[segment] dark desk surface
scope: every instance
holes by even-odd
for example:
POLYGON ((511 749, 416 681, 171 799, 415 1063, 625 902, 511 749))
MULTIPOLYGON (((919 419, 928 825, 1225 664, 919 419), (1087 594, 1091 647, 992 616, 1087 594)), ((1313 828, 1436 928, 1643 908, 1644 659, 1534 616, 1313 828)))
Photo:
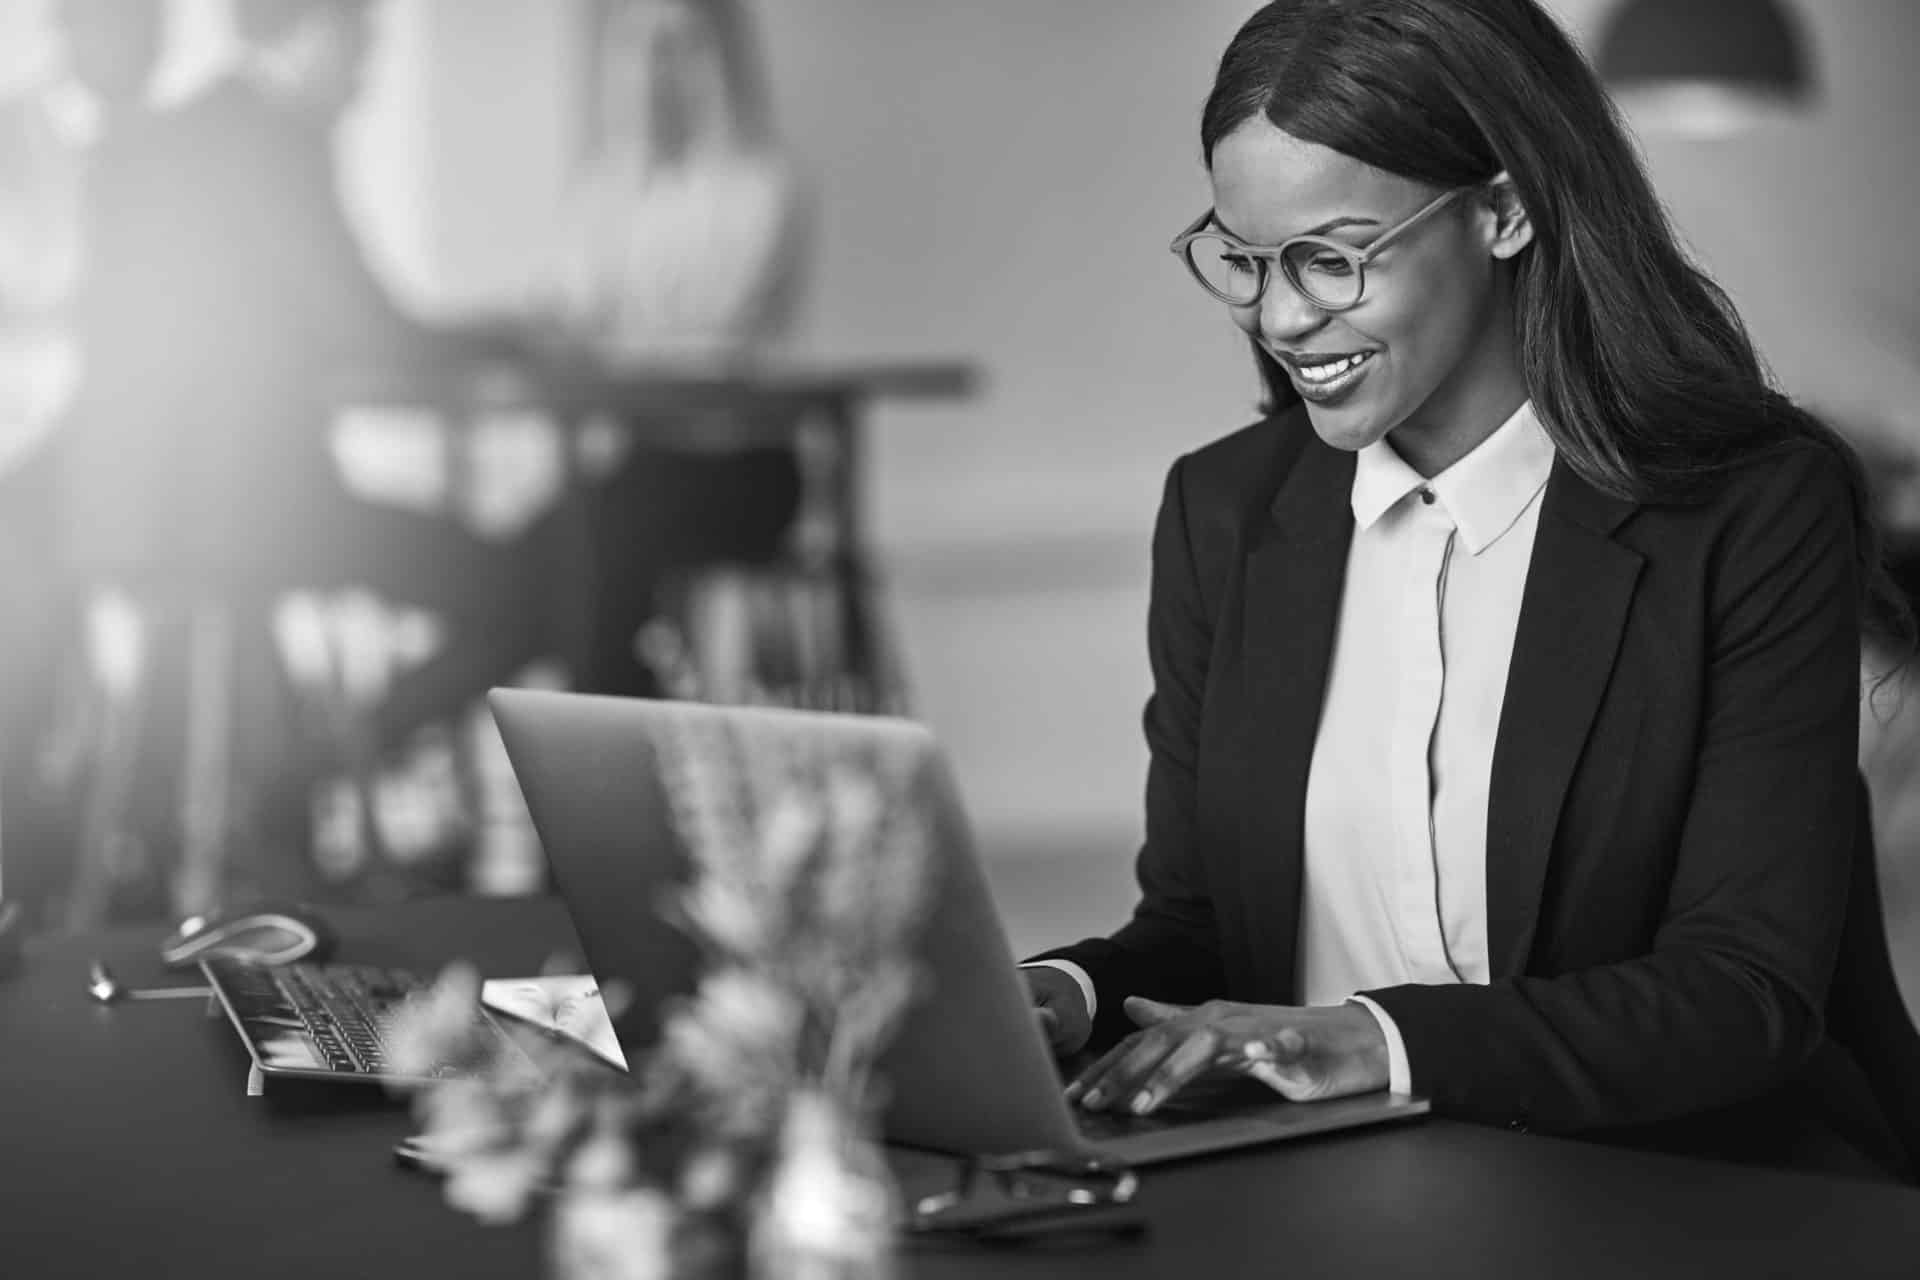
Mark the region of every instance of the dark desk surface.
MULTIPOLYGON (((443 1207, 434 1183, 391 1165, 388 1147, 410 1128, 406 1111, 370 1091, 324 1088, 319 1099, 244 1097, 245 1057, 226 1022, 207 1019, 197 1000, 94 1006, 82 992, 87 960, 97 954, 133 984, 184 980, 160 972, 153 929, 34 947, 23 974, 0 985, 0 1275, 12 1280, 73 1276, 316 1277, 450 1276, 531 1278, 540 1275, 540 1235, 530 1225, 487 1230, 443 1207)), ((1905 1190, 1711 1165, 1432 1120, 1398 1128, 1342 1135, 1147 1172, 1142 1194, 1153 1227, 1147 1240, 1063 1254, 909 1253, 912 1276, 1096 1276, 1104 1280, 1175 1275, 1491 1277, 1920 1275, 1920 1196, 1905 1190)), ((575 945, 558 903, 445 900, 369 914, 341 914, 344 959, 432 967, 463 955, 494 977, 533 972, 555 951, 575 945)))

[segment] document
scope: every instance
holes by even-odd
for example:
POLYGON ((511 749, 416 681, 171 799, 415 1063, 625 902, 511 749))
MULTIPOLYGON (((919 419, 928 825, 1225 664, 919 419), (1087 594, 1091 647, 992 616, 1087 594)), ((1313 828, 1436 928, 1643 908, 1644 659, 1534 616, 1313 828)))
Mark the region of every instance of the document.
POLYGON ((552 976, 487 980, 482 986, 481 1001, 488 1008, 576 1042, 604 1060, 624 1070, 628 1067, 595 979, 590 975, 558 975, 552 976))

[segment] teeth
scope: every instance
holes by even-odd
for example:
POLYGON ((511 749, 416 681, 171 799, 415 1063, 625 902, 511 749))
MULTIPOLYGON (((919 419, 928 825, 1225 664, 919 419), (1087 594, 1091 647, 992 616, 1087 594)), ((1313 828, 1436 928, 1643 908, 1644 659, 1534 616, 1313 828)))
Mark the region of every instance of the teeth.
POLYGON ((1324 382, 1332 380, 1355 368, 1368 357, 1368 353, 1362 353, 1334 362, 1312 367, 1301 366, 1299 375, 1311 382, 1324 382))

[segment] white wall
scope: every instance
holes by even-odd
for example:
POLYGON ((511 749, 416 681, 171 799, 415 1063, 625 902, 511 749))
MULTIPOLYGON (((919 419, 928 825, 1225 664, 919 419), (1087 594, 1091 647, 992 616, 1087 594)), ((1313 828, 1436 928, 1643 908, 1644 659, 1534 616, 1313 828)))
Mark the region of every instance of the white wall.
POLYGON ((857 351, 959 354, 979 361, 988 379, 983 396, 956 409, 896 408, 877 412, 871 508, 895 575, 897 611, 920 710, 948 742, 990 846, 1081 840, 1123 851, 1136 832, 1144 755, 1137 718, 1147 687, 1144 641, 1147 541, 1162 474, 1174 455, 1250 418, 1256 385, 1236 332, 1186 279, 1164 246, 1208 199, 1197 149, 1198 115, 1219 51, 1248 8, 1237 0, 1161 4, 1150 0, 1002 0, 962 5, 902 4, 879 0, 759 4, 782 127, 815 175, 823 211, 811 332, 821 345, 857 351))

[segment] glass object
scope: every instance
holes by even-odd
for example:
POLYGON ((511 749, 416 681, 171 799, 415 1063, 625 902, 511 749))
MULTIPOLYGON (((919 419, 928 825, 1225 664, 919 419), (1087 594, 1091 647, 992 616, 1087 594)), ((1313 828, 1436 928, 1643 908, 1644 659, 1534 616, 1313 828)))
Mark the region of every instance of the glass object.
POLYGON ((1445 192, 1404 220, 1382 232, 1367 245, 1359 248, 1322 236, 1299 236, 1272 247, 1249 245, 1212 224, 1216 212, 1210 209, 1174 239, 1170 247, 1209 293, 1232 306, 1251 306, 1263 297, 1275 264, 1293 287, 1313 305, 1327 311, 1343 311, 1358 305, 1365 293, 1365 268, 1385 248, 1471 187, 1460 187, 1445 192))
POLYGON ((1137 1229, 1139 1221, 1129 1216, 1114 1216, 1109 1211, 1131 1204, 1139 1188, 1139 1177, 1131 1167, 1110 1160, 1046 1151, 975 1156, 957 1164, 955 1182, 948 1189, 921 1197, 912 1206, 907 1229, 916 1234, 951 1234, 985 1236, 1083 1230, 1102 1232, 1137 1229))

